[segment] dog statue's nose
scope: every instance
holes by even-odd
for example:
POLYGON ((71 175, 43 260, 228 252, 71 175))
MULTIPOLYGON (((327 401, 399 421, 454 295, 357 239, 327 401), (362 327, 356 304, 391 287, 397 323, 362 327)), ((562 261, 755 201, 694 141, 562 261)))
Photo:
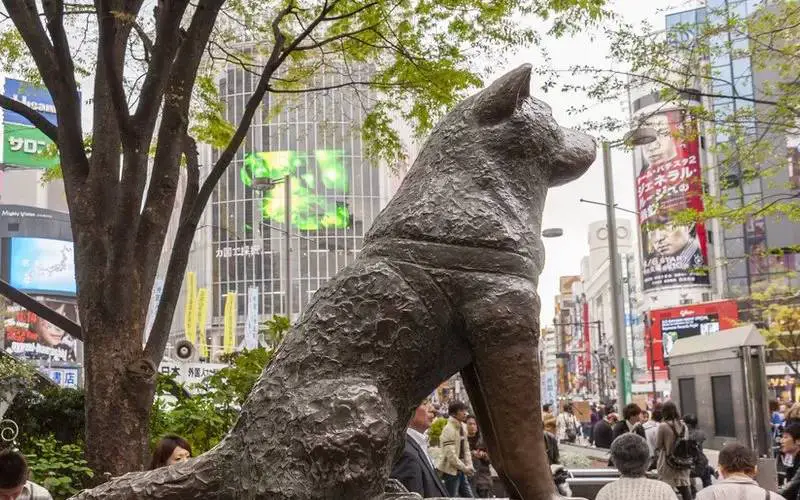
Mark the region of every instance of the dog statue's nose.
POLYGON ((594 139, 587 134, 562 127, 564 139, 561 149, 555 152, 554 159, 551 165, 549 187, 562 185, 583 175, 595 160, 597 147, 594 139))

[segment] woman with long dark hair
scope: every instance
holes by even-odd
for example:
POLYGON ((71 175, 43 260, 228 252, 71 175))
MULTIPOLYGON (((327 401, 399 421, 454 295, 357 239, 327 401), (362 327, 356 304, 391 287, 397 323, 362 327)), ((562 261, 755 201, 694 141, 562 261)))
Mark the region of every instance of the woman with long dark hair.
POLYGON ((680 440, 688 438, 688 430, 682 421, 677 406, 672 402, 665 402, 662 407, 662 421, 659 425, 656 436, 657 471, 659 479, 678 490, 684 500, 693 500, 690 485, 690 477, 691 467, 678 467, 676 457, 672 456, 675 451, 675 443, 680 440))
POLYGON ((187 461, 192 455, 191 445, 184 439, 176 435, 169 434, 162 437, 156 445, 153 452, 151 463, 149 469, 151 470, 187 461))

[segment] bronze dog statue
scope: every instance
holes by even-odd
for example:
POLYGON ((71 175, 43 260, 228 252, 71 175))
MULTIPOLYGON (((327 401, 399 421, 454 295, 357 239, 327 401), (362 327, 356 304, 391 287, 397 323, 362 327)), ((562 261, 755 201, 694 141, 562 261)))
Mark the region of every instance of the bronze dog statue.
POLYGON ((185 464, 143 474, 129 474, 84 494, 81 498, 380 499, 412 410, 444 380, 460 370, 484 432, 494 464, 512 497, 533 500, 556 498, 545 452, 540 411, 537 351, 539 304, 536 288, 544 257, 539 232, 547 189, 579 177, 595 159, 595 143, 588 136, 561 128, 552 118, 550 107, 529 95, 531 67, 526 65, 509 73, 455 107, 433 131, 400 188, 372 226, 359 258, 318 291, 254 388, 230 434, 214 450, 185 464))

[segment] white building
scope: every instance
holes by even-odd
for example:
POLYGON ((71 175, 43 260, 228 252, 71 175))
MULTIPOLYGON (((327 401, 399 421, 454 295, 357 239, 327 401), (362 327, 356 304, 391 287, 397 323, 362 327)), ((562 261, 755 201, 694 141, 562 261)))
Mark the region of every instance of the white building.
MULTIPOLYGON (((600 385, 604 383, 611 388, 614 377, 610 373, 610 361, 614 359, 612 348, 614 327, 612 311, 612 291, 609 265, 608 236, 606 220, 590 223, 588 233, 589 255, 583 258, 581 264, 581 283, 575 285, 576 303, 577 312, 583 316, 588 325, 592 349, 592 370, 596 376, 594 383, 600 385), (582 314, 585 306, 588 310, 588 314, 582 314)), ((627 219, 617 219, 617 237, 622 277, 623 296, 621 298, 625 313, 627 356, 634 370, 634 382, 638 373, 643 372, 646 364, 641 316, 642 306, 641 294, 638 289, 638 256, 636 250, 636 241, 631 221, 627 219)), ((602 388, 598 386, 598 392, 602 392, 602 388)))

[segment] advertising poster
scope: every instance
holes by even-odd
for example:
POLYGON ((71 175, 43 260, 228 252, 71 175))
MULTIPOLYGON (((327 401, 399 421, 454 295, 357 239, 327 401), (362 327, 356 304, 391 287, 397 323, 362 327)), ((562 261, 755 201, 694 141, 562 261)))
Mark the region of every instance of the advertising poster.
MULTIPOLYGON (((4 109, 2 124, 3 147, 0 162, 13 167, 28 168, 47 168, 58 164, 59 160, 55 150, 53 141, 32 125, 27 119, 16 113, 4 109)), ((6 78, 3 87, 3 95, 20 102, 39 112, 53 124, 57 124, 56 110, 52 99, 47 89, 19 80, 6 78)))
POLYGON ((706 232, 703 224, 698 222, 688 223, 675 220, 676 214, 690 211, 703 212, 703 190, 699 143, 696 132, 696 124, 685 118, 685 113, 679 109, 651 115, 642 125, 658 131, 658 139, 652 143, 637 147, 637 154, 641 155, 641 168, 636 177, 637 201, 642 238, 644 291, 684 285, 709 285, 706 232))
POLYGON ((728 300, 714 302, 695 304, 650 311, 649 316, 649 326, 646 331, 645 343, 647 350, 648 369, 651 363, 655 363, 655 370, 662 370, 666 368, 665 361, 669 355, 676 340, 699 335, 706 335, 736 327, 739 319, 738 306, 735 300, 728 300))
POLYGON ((10 249, 9 284, 27 293, 70 295, 74 296, 76 292, 76 286, 73 247, 73 243, 69 241, 58 240, 43 238, 33 238, 19 237, 10 239, 10 249))
POLYGON ((544 374, 543 381, 542 400, 542 404, 550 403, 552 407, 556 412, 558 407, 557 400, 557 372, 554 370, 547 370, 544 374))
MULTIPOLYGON (((7 316, 4 321, 5 344, 4 348, 7 353, 22 359, 34 361, 57 362, 77 362, 78 341, 56 326, 33 313, 15 304, 9 304, 7 308, 7 316)), ((74 301, 45 298, 37 298, 37 300, 77 323, 78 321, 77 306, 74 301)))

